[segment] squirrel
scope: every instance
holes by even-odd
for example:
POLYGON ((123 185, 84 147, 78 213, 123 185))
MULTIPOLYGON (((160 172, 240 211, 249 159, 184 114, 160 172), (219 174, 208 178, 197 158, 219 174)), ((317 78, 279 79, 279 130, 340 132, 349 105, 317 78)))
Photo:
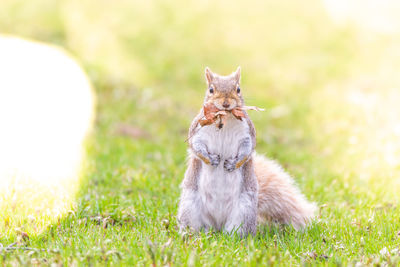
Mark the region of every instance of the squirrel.
POLYGON ((272 223, 290 224, 297 230, 303 228, 313 219, 316 208, 315 204, 308 202, 295 185, 292 178, 276 162, 255 153, 256 139, 256 131, 253 123, 243 108, 243 117, 239 118, 233 115, 233 110, 244 107, 244 102, 240 85, 241 73, 240 67, 234 72, 227 76, 218 75, 206 67, 205 73, 207 88, 203 107, 193 121, 189 129, 188 140, 188 166, 181 187, 181 194, 177 217, 181 233, 187 228, 197 231, 203 230, 208 231, 212 229, 229 233, 237 232, 240 236, 256 235, 257 225, 266 221, 272 223), (204 126, 200 122, 205 116, 205 107, 212 103, 217 109, 224 112, 224 125, 218 119, 204 126))

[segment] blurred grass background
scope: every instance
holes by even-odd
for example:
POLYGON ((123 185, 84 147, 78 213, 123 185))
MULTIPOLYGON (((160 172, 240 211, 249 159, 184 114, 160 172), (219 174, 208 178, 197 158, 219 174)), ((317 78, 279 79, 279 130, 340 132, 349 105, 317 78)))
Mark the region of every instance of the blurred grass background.
MULTIPOLYGON (((104 229, 124 255, 135 254, 126 257, 127 262, 164 263, 162 253, 153 256, 140 248, 148 239, 161 243, 168 242, 168 233, 159 229, 161 220, 165 218, 174 225, 180 183, 185 167, 186 146, 184 142, 190 122, 202 105, 205 86, 203 72, 206 65, 219 74, 227 74, 242 66, 242 88, 247 104, 266 108, 266 112, 249 114, 257 125, 257 151, 276 159, 295 176, 296 181, 310 199, 324 205, 316 224, 309 234, 287 237, 271 232, 251 246, 276 244, 277 234, 283 243, 276 250, 258 251, 259 257, 238 251, 237 260, 248 258, 249 263, 269 262, 272 256, 287 262, 298 263, 299 259, 309 260, 308 251, 317 251, 317 255, 328 255, 328 264, 353 260, 367 261, 368 256, 378 255, 383 247, 394 248, 398 242, 397 231, 400 231, 398 200, 400 161, 399 77, 397 73, 400 63, 400 35, 366 31, 351 23, 339 25, 334 23, 321 1, 250 1, 234 3, 229 1, 139 1, 47 0, 2 0, 0 11, 0 32, 63 46, 83 65, 95 87, 97 101, 95 130, 88 140, 87 168, 73 211, 61 225, 75 233, 64 234, 68 242, 84 242, 78 231, 84 228, 71 225, 72 221, 108 216, 127 224, 123 234, 138 241, 125 247, 122 240, 114 241, 112 230, 104 229), (137 221, 124 221, 132 211, 137 221), (135 130, 136 134, 123 134, 127 129, 135 130), (295 243, 297 239, 303 240, 304 244, 295 243)), ((175 261, 216 264, 229 264, 221 253, 222 261, 211 257, 212 252, 201 254, 202 248, 194 241, 187 247, 179 241, 173 247, 175 261), (180 254, 182 247, 194 253, 180 254)), ((0 239, 5 243, 12 242, 18 234, 12 228, 34 229, 26 222, 12 224, 0 239)), ((31 230, 30 234, 39 236, 33 243, 40 247, 58 247, 60 240, 44 242, 40 237, 41 231, 31 230)), ((73 251, 61 255, 64 262, 69 262, 76 256, 73 251)), ((86 231, 95 236, 96 227, 94 222, 86 231)), ((99 241, 93 239, 86 246, 95 246, 99 241)), ((88 252, 94 258, 97 252, 88 252)), ((228 243, 234 248, 241 245, 228 243)))

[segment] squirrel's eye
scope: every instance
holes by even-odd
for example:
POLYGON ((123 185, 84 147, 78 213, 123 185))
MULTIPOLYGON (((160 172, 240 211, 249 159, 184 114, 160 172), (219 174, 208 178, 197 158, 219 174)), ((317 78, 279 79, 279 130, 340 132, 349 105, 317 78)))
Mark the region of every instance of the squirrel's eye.
POLYGON ((240 87, 237 87, 237 93, 240 93, 240 89, 241 91, 240 87))
POLYGON ((209 91, 211 94, 214 93, 214 89, 211 87, 210 86, 209 91))

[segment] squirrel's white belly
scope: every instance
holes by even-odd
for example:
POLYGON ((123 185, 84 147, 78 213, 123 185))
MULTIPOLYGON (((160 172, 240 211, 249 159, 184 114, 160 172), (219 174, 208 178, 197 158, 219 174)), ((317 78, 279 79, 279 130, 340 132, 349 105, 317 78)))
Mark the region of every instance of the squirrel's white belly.
POLYGON ((239 203, 239 198, 242 183, 240 169, 229 172, 225 171, 223 167, 223 162, 215 168, 204 164, 201 173, 199 181, 199 191, 201 198, 203 210, 202 211, 204 225, 212 226, 218 230, 221 230, 230 218, 233 211, 236 210, 239 203))
POLYGON ((224 169, 224 161, 229 158, 237 156, 239 145, 239 141, 248 134, 248 127, 247 122, 231 119, 221 130, 214 125, 204 127, 200 133, 207 140, 209 152, 220 156, 220 162, 218 166, 214 167, 203 162, 200 175, 199 184, 199 191, 202 203, 202 215, 204 224, 220 230, 227 224, 231 224, 232 215, 238 208, 242 184, 242 177, 241 168, 229 172, 224 169))

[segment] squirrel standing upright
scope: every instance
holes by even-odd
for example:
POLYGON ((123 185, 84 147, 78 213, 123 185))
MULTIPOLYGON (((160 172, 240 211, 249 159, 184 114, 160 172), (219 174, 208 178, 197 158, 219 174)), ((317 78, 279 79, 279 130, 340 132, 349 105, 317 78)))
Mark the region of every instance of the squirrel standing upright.
POLYGON ((314 217, 315 205, 307 201, 294 184, 292 179, 277 163, 262 156, 253 153, 256 143, 256 135, 254 125, 244 110, 242 118, 235 118, 233 110, 244 107, 240 84, 240 66, 235 72, 228 76, 221 76, 212 72, 209 68, 205 69, 206 80, 208 85, 203 108, 193 121, 189 130, 189 153, 188 166, 181 186, 182 190, 178 213, 178 219, 181 231, 187 227, 197 231, 202 229, 206 231, 211 228, 229 233, 236 232, 242 236, 249 234, 255 234, 258 222, 266 221, 292 225, 296 229, 304 227, 314 217), (202 125, 201 121, 205 116, 205 104, 211 104, 224 113, 224 124, 213 121, 207 125, 202 125))

